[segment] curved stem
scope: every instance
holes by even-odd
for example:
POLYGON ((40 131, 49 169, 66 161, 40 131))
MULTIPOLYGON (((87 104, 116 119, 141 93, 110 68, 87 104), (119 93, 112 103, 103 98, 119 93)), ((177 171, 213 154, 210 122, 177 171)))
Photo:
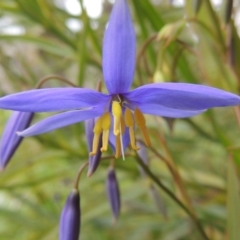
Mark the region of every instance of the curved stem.
POLYGON ((57 75, 51 75, 47 76, 43 78, 40 80, 39 81, 36 86, 36 88, 41 88, 43 84, 50 80, 55 79, 56 79, 73 87, 77 87, 77 85, 76 85, 70 81, 65 78, 62 77, 57 75))
POLYGON ((89 162, 86 162, 79 168, 77 176, 74 183, 74 188, 77 189, 78 189, 78 186, 81 175, 86 166, 88 166, 89 162))
POLYGON ((173 200, 191 217, 202 236, 204 240, 210 240, 204 231, 200 222, 197 218, 192 212, 192 211, 187 208, 172 192, 173 191, 169 190, 166 186, 165 187, 162 183, 149 169, 147 165, 144 164, 138 156, 135 157, 135 158, 138 163, 143 169, 148 176, 156 183, 159 188, 160 188, 173 200))

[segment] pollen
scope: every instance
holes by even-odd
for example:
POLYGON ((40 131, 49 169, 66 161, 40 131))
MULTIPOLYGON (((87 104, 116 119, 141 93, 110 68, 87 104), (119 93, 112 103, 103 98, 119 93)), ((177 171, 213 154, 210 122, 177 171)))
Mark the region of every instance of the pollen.
POLYGON ((114 124, 113 131, 115 136, 119 135, 120 133, 120 128, 122 113, 122 108, 120 102, 114 101, 112 103, 112 112, 114 120, 114 124))
POLYGON ((137 107, 134 112, 134 113, 136 124, 140 129, 143 135, 146 146, 150 147, 151 146, 151 142, 149 136, 146 126, 146 122, 143 114, 137 107))

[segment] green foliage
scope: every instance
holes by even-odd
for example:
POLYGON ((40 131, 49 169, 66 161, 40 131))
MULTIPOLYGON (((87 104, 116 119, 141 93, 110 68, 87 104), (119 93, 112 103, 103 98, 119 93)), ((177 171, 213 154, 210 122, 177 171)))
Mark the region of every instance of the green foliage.
MULTIPOLYGON (((120 185, 122 206, 119 222, 113 226, 111 214, 105 191, 105 181, 109 160, 103 160, 95 174, 90 178, 82 175, 79 187, 81 196, 82 219, 81 240, 103 239, 150 240, 194 240, 203 239, 197 224, 201 225, 209 239, 218 240, 222 239, 237 240, 240 220, 239 181, 240 153, 239 137, 240 109, 237 107, 212 110, 193 118, 170 121, 169 119, 147 117, 147 124, 154 147, 148 150, 150 172, 156 177, 156 181, 149 175, 140 175, 135 153, 129 148, 125 162, 120 159, 116 161, 116 169, 120 185), (158 180, 189 210, 190 214, 160 187, 158 180), (152 193, 153 186, 157 193, 152 193), (159 194, 160 200, 155 198, 159 194)), ((223 4, 217 8, 209 0, 199 1, 186 1, 185 5, 178 7, 171 5, 170 1, 128 0, 136 29, 138 52, 134 86, 154 82, 180 81, 208 85, 239 93, 240 85, 240 58, 238 53, 240 48, 240 40, 236 24, 229 11, 230 5, 223 4)), ((87 11, 83 9, 80 15, 72 15, 52 0, 0 0, 0 14, 3 19, 11 19, 7 27, 0 27, 0 96, 19 91, 34 88, 39 80, 52 74, 67 78, 77 85, 97 89, 98 80, 102 80, 101 63, 101 49, 103 32, 112 6, 107 0, 104 1, 102 15, 96 19, 89 18, 87 11), (74 19, 80 23, 81 29, 75 32, 65 24, 68 19, 74 19), (16 25, 23 31, 19 34, 15 35, 3 30, 16 25)), ((25 139, 5 171, 0 174, 0 239, 37 240, 57 239, 60 212, 73 185, 78 169, 88 158, 83 125, 79 124, 39 136, 25 139)), ((8 111, 0 110, 0 135, 10 114, 8 111)), ((46 82, 44 87, 66 86, 56 79, 46 82)), ((37 114, 35 121, 42 119, 47 114, 37 114)), ((114 155, 110 150, 103 157, 114 155)))

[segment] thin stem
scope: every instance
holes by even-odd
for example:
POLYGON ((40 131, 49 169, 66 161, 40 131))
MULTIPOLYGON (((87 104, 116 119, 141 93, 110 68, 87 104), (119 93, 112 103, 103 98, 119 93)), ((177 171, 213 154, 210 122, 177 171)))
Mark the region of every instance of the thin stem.
MULTIPOLYGON (((145 55, 144 54, 149 44, 157 38, 157 34, 154 34, 148 38, 144 43, 139 52, 137 55, 137 57, 136 64, 138 70, 138 65, 139 67, 141 57, 145 55)), ((144 62, 148 75, 149 74, 148 67, 146 64, 147 64, 145 57, 144 60, 143 58, 144 62)), ((141 83, 142 85, 143 83, 141 78, 141 74, 139 74, 139 79, 141 83)))
POLYGON ((86 162, 79 168, 77 176, 74 183, 74 188, 77 189, 78 189, 78 186, 81 175, 83 171, 86 167, 87 165, 88 167, 89 162, 86 162))
MULTIPOLYGON (((87 166, 89 165, 89 162, 86 162, 79 168, 77 176, 74 183, 74 188, 77 189, 78 189, 79 181, 82 173, 86 167, 87 166)), ((113 155, 109 156, 101 158, 101 162, 103 160, 111 160, 110 165, 110 166, 114 167, 115 161, 115 157, 116 156, 113 155)), ((128 154, 125 156, 134 156, 129 154, 128 154)))
POLYGON ((42 87, 43 84, 50 80, 55 79, 56 79, 73 87, 77 87, 77 85, 76 85, 70 81, 65 78, 62 77, 57 75, 51 75, 47 76, 43 78, 40 80, 39 81, 36 86, 37 89, 42 87))
POLYGON ((158 34, 154 34, 148 38, 144 43, 139 52, 137 58, 137 64, 138 66, 141 57, 144 53, 145 52, 148 45, 157 38, 158 34))
POLYGON ((135 156, 135 158, 138 163, 143 169, 148 176, 156 183, 159 188, 160 188, 173 200, 189 215, 196 225, 196 226, 204 239, 206 240, 210 240, 204 231, 200 222, 194 214, 173 194, 171 190, 170 190, 165 186, 162 183, 149 169, 147 165, 144 164, 138 156, 135 156))

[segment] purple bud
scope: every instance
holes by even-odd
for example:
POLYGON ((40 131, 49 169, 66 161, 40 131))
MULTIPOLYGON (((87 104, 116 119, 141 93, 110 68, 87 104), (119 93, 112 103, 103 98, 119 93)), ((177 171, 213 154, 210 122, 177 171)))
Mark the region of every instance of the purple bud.
POLYGON ((0 145, 0 169, 4 169, 17 149, 23 138, 17 135, 16 132, 21 131, 27 128, 30 124, 34 114, 29 112, 20 112, 14 111, 11 116, 5 127, 2 137, 0 145))
POLYGON ((63 209, 61 214, 60 225, 59 233, 60 235, 59 240, 79 240, 80 228, 81 221, 80 216, 80 197, 79 192, 77 189, 73 189, 69 195, 66 203, 63 209))
MULTIPOLYGON (((100 149, 102 145, 102 136, 100 136, 100 142, 99 140, 98 150, 95 156, 89 156, 89 163, 87 176, 90 177, 96 170, 99 164, 101 159, 101 155, 102 153, 100 150, 100 149)), ((88 149, 89 152, 91 152, 92 148, 93 139, 94 135, 93 130, 95 122, 94 118, 89 120, 85 121, 85 129, 87 141, 88 149)))
POLYGON ((120 193, 116 176, 115 172, 113 168, 110 168, 108 172, 106 184, 106 187, 107 193, 111 208, 114 217, 115 223, 119 215, 120 209, 120 193))

